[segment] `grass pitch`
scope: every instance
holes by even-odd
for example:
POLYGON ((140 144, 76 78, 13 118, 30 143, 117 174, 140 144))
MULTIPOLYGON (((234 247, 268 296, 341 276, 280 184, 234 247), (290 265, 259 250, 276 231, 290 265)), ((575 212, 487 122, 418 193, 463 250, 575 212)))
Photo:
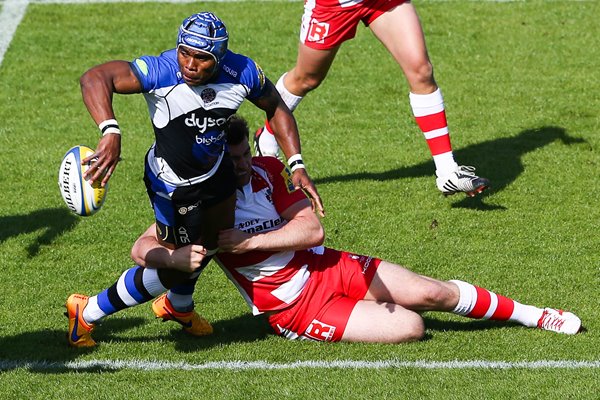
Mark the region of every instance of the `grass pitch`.
MULTIPOLYGON (((131 263, 128 255, 131 244, 153 220, 142 181, 144 153, 153 140, 142 96, 116 96, 115 107, 123 133, 123 159, 112 179, 105 207, 94 217, 80 218, 70 214, 59 195, 56 180, 61 157, 73 144, 97 145, 98 132, 81 101, 77 78, 97 62, 157 53, 174 45, 178 25, 184 17, 200 9, 198 4, 136 3, 86 4, 31 4, 0 66, 0 257, 3 281, 0 307, 0 398, 62 399, 76 395, 97 398, 303 398, 597 398, 600 353, 598 300, 600 249, 598 193, 600 105, 596 75, 599 56, 598 2, 415 2, 421 16, 436 77, 444 93, 456 159, 492 180, 492 189, 479 198, 442 197, 435 187, 433 162, 409 111, 407 86, 399 68, 367 29, 360 28, 356 39, 343 46, 324 85, 306 98, 295 114, 301 131, 304 158, 323 198, 328 214, 324 221, 329 246, 382 257, 440 279, 463 279, 527 303, 571 309, 581 317, 588 332, 572 337, 434 313, 425 314, 429 333, 423 342, 404 345, 299 343, 272 336, 262 320, 251 317, 242 299, 214 264, 205 271, 195 296, 201 311, 215 325, 215 335, 202 339, 187 337, 174 325, 155 322, 148 304, 109 317, 95 332, 99 347, 86 351, 68 348, 63 303, 73 291, 92 295, 111 285, 131 263), (563 367, 465 368, 314 368, 274 369, 254 368, 185 370, 183 366, 158 370, 111 367, 119 360, 146 365, 158 362, 198 365, 264 361, 268 365, 297 362, 382 361, 431 362, 481 360, 489 362, 564 361, 563 367), (576 361, 597 363, 575 368, 576 361)), ((225 20, 231 33, 230 49, 254 57, 273 82, 294 63, 302 4, 298 2, 202 3, 225 20)), ((262 115, 250 103, 241 109, 254 128, 262 124, 262 115)))

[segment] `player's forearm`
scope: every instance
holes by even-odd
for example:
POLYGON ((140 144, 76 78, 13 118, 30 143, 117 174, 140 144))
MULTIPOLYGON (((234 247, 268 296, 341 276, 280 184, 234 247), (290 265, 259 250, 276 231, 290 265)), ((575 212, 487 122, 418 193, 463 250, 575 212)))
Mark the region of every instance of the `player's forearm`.
POLYGON ((131 258, 139 265, 146 268, 161 269, 174 269, 189 273, 194 271, 201 266, 206 256, 206 250, 202 245, 193 244, 175 249, 171 249, 167 244, 159 242, 156 233, 156 228, 153 223, 147 230, 135 243, 131 251, 131 258))
POLYGON ((296 154, 301 154, 301 147, 297 124, 291 113, 287 110, 278 108, 273 117, 269 122, 278 143, 286 158, 287 159, 296 154))
POLYGON ((254 250, 273 251, 293 251, 306 249, 317 246, 322 244, 324 240, 324 231, 318 219, 309 219, 299 218, 290 221, 280 229, 252 236, 249 241, 249 247, 254 250))

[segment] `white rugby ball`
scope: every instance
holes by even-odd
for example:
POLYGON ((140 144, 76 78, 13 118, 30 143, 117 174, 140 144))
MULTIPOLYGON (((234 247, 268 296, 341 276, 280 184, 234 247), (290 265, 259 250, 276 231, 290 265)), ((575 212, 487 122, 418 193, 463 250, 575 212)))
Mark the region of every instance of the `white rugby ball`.
POLYGON ((86 146, 79 145, 70 148, 64 156, 59 170, 58 183, 61 194, 66 204, 71 211, 82 216, 89 216, 97 212, 101 207, 105 200, 108 186, 102 187, 99 181, 95 181, 91 184, 82 177, 93 161, 82 165, 80 161, 93 154, 94 150, 86 146))

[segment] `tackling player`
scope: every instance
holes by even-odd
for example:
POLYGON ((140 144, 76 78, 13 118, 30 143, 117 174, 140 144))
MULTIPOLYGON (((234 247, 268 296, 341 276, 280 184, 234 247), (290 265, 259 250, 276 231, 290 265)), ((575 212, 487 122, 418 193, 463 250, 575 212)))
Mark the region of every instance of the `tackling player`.
MULTIPOLYGON (((237 179, 237 197, 235 226, 220 233, 218 242, 220 250, 215 259, 243 296, 255 315, 266 313, 270 324, 277 334, 290 339, 309 339, 323 341, 340 341, 397 343, 422 339, 425 329, 423 320, 419 313, 423 311, 445 311, 472 318, 515 322, 525 326, 567 334, 575 334, 580 330, 581 321, 574 313, 526 305, 463 281, 441 281, 414 273, 398 265, 375 258, 323 247, 324 233, 319 219, 311 209, 311 203, 303 192, 294 188, 287 168, 274 157, 251 157, 247 125, 242 119, 234 118, 228 128, 228 141, 237 179)), ((172 250, 159 245, 154 227, 150 227, 138 240, 132 250, 132 257, 139 265, 124 272, 115 284, 112 296, 106 294, 109 289, 91 297, 75 294, 70 297, 80 307, 69 311, 69 343, 74 346, 93 346, 92 331, 99 320, 121 309, 142 303, 159 296, 152 306, 157 317, 178 322, 187 328, 181 314, 176 314, 168 295, 162 294, 168 287, 156 271, 165 271, 171 274, 192 274, 201 269, 207 252, 203 246, 195 244, 172 250), (163 316, 168 309, 176 318, 163 316)))
MULTIPOLYGON (((236 180, 230 158, 226 148, 225 128, 229 119, 247 99, 264 111, 270 124, 275 127, 277 138, 286 156, 291 159, 302 152, 295 119, 282 100, 274 86, 265 76, 261 68, 251 59, 228 49, 229 34, 223 22, 211 12, 199 12, 185 19, 179 29, 175 48, 165 51, 158 56, 142 56, 130 62, 115 60, 96 66, 84 73, 80 79, 83 101, 103 135, 98 144, 95 153, 83 160, 82 164, 97 159, 87 171, 85 178, 106 184, 118 164, 121 148, 121 132, 115 117, 112 102, 113 94, 142 93, 146 100, 156 141, 146 154, 144 181, 155 213, 157 237, 161 244, 173 249, 201 240, 207 250, 206 264, 217 249, 217 235, 220 230, 233 226, 234 218, 236 180)), ((311 195, 317 210, 323 215, 322 202, 314 185, 303 166, 296 166, 292 179, 296 187, 304 189, 311 195)), ((173 287, 174 292, 186 295, 194 290, 196 274, 181 286, 173 287)))
MULTIPOLYGON (((490 181, 474 174, 475 168, 470 166, 460 166, 455 162, 451 146, 442 94, 434 78, 433 69, 427 52, 425 40, 416 10, 409 0, 312 0, 304 2, 304 12, 300 29, 300 41, 295 66, 279 78, 276 86, 289 109, 294 111, 304 97, 319 86, 325 78, 342 43, 353 38, 360 22, 369 27, 397 62, 405 75, 410 89, 409 100, 417 124, 423 133, 435 164, 437 188, 446 196, 461 192, 473 197, 488 187, 490 181)), ((254 142, 257 155, 277 156, 279 149, 271 126, 268 120, 265 126, 256 132, 254 142)), ((373 61, 368 59, 368 55, 362 55, 362 59, 355 60, 367 68, 373 61)))

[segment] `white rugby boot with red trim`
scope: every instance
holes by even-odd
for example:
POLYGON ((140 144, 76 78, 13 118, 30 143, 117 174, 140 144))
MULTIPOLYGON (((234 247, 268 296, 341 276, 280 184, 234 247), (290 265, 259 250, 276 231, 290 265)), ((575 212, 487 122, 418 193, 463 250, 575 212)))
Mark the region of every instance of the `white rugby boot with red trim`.
POLYGON ((572 313, 550 308, 545 308, 542 315, 538 321, 537 327, 540 329, 571 335, 578 333, 581 328, 581 319, 572 313))

